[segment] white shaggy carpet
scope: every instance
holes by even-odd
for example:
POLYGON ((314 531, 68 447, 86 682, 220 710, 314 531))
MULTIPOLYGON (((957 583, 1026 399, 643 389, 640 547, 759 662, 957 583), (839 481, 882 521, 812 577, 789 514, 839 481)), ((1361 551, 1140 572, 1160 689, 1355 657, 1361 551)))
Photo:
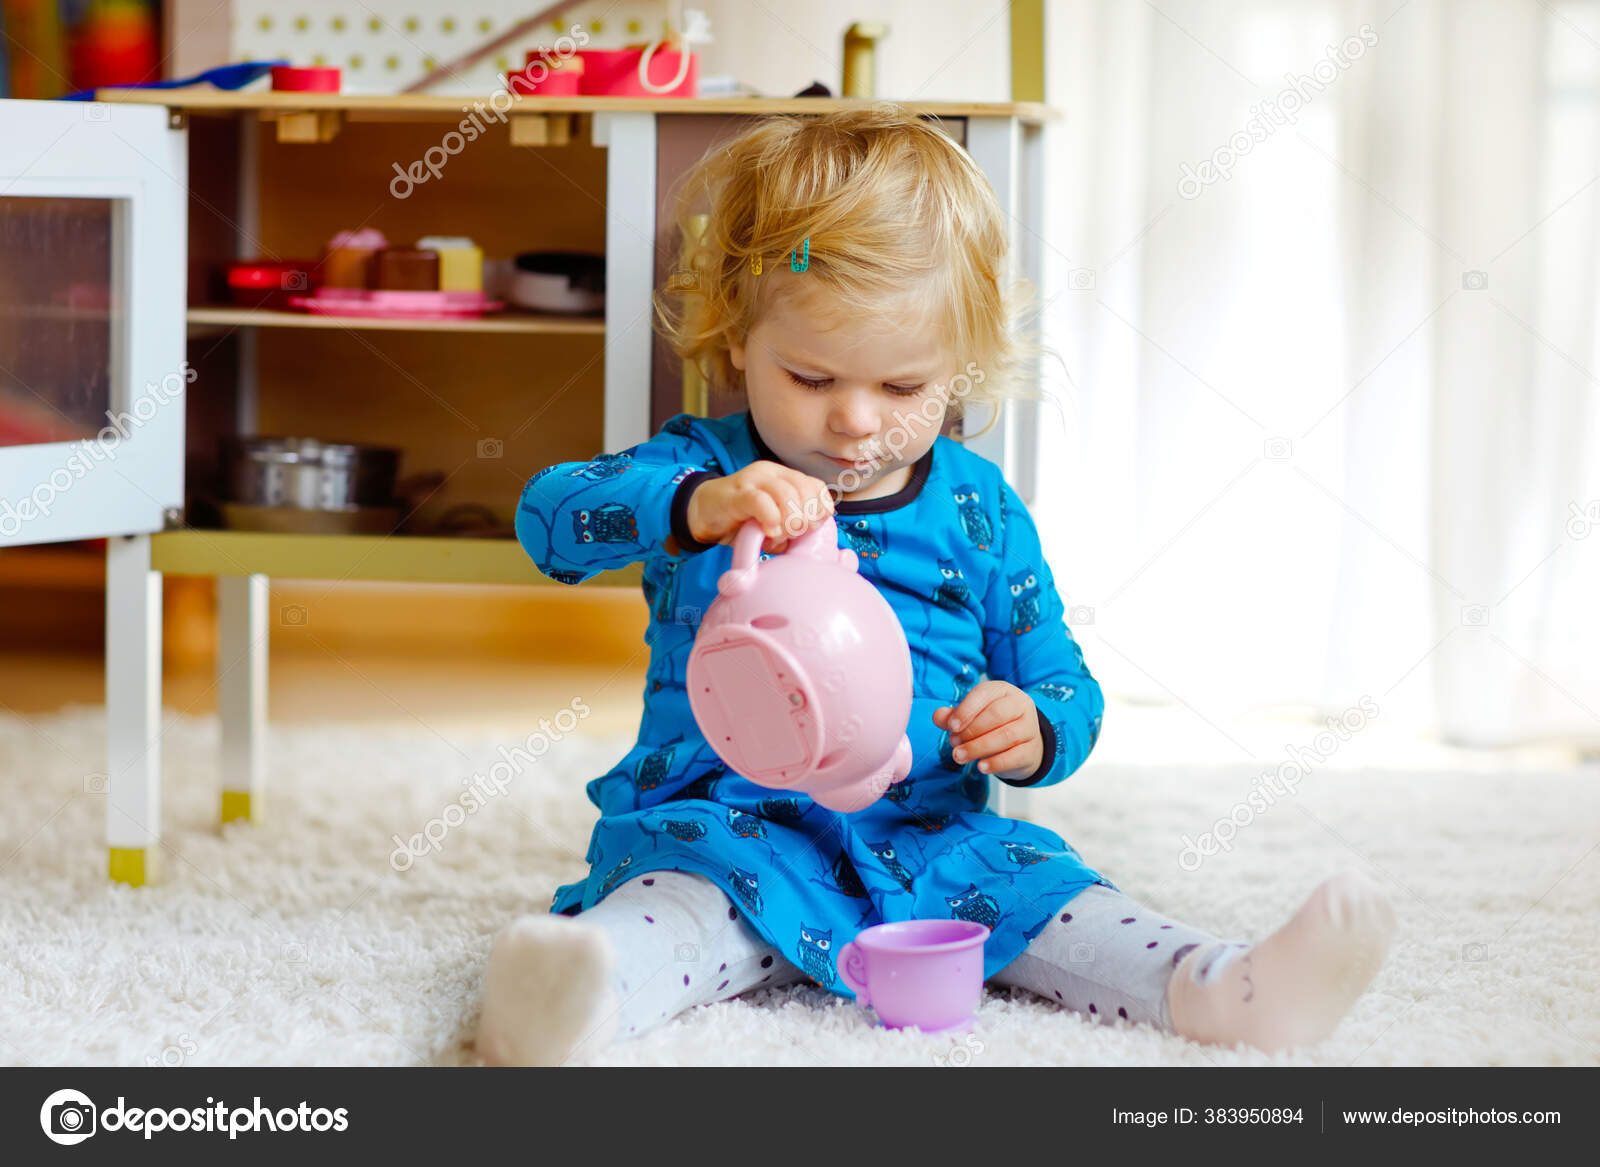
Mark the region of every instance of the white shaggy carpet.
MULTIPOLYGON (((217 832, 216 721, 166 714, 165 881, 141 890, 108 884, 103 839, 103 710, 81 707, 44 718, 0 717, 0 1061, 30 1064, 470 1064, 483 966, 493 932, 517 913, 546 909, 555 885, 579 877, 593 813, 583 786, 622 755, 628 740, 569 736, 402 875, 390 867, 391 834, 412 835, 531 728, 511 726, 501 735, 274 726, 270 740, 269 820, 217 832)), ((951 1039, 875 1029, 855 1006, 813 988, 792 987, 698 1009, 595 1060, 599 1064, 1222 1065, 1261 1064, 1600 1064, 1600 774, 1593 768, 1543 772, 1320 771, 1241 832, 1233 850, 1186 874, 1177 863, 1181 834, 1202 832, 1246 794, 1263 764, 1197 768, 1091 763, 1070 781, 1035 796, 1035 813, 1132 895, 1168 914, 1226 935, 1258 939, 1278 925, 1319 879, 1349 865, 1365 870, 1389 891, 1401 924, 1396 946, 1378 980, 1332 1037, 1316 1049, 1278 1057, 1200 1046, 1135 1025, 1097 1026, 1019 990, 988 991, 972 1035, 951 1039)))

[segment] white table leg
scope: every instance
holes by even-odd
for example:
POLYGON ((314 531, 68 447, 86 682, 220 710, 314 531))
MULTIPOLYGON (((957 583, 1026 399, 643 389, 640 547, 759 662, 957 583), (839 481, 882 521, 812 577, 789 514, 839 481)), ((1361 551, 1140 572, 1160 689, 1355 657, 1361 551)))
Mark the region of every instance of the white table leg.
POLYGON ((267 687, 268 637, 267 610, 270 578, 262 574, 218 576, 218 653, 217 660, 222 770, 221 821, 259 820, 263 811, 267 687))
MULTIPOLYGON (((1007 117, 974 117, 967 120, 966 149, 990 181, 1008 223, 1010 254, 1008 279, 1027 273, 1026 257, 1040 246, 1022 221, 1024 181, 1020 166, 1023 144, 1021 127, 1016 119, 1007 117)), ((1021 442, 1037 427, 1032 422, 1032 403, 1012 400, 1001 410, 999 419, 982 436, 970 436, 963 446, 996 463, 1026 505, 1032 505, 1031 461, 1020 453, 1021 442)), ((999 814, 1015 818, 1029 818, 1030 792, 995 780, 991 784, 990 806, 999 814)), ((974 435, 988 427, 994 414, 990 406, 974 407, 963 422, 963 433, 974 435)))
POLYGON ((603 443, 605 451, 618 452, 651 437, 652 297, 656 235, 656 199, 657 137, 656 114, 647 112, 607 113, 593 116, 593 145, 607 148, 605 349, 604 356, 603 443))
POLYGON ((138 886, 159 879, 161 754, 160 735, 162 640, 162 576, 151 568, 150 535, 111 536, 107 546, 106 673, 109 874, 112 880, 138 886))

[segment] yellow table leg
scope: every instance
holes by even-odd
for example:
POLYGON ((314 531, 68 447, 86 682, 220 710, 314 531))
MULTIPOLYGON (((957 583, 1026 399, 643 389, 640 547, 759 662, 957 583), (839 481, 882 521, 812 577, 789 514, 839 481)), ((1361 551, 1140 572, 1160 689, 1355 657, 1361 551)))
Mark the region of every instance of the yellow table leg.
POLYGON ((109 875, 112 881, 139 887, 156 881, 159 868, 159 851, 140 848, 123 848, 111 847, 109 851, 109 875))
POLYGON ((221 802, 221 822, 225 824, 236 820, 259 821, 257 813, 258 806, 253 803, 252 794, 248 791, 223 790, 221 802))

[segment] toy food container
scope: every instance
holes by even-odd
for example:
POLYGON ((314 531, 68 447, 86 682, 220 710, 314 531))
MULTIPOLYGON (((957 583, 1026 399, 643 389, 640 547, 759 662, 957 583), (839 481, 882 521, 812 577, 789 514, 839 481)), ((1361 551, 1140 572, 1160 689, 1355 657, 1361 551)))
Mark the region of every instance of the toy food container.
POLYGON ((438 253, 438 289, 447 292, 483 292, 483 253, 469 237, 427 236, 417 241, 417 249, 438 253))
POLYGON ((440 290, 439 280, 440 258, 437 252, 415 248, 390 247, 374 254, 369 267, 369 287, 374 290, 418 292, 436 292, 440 290))
POLYGON ((372 255, 388 246, 388 242, 382 232, 372 228, 357 231, 344 231, 334 236, 327 246, 322 266, 322 283, 324 287, 364 289, 369 286, 369 268, 372 255))
POLYGON ((289 309, 291 297, 304 295, 316 287, 320 277, 317 260, 256 260, 231 263, 227 270, 227 282, 232 302, 238 307, 284 310, 289 309))

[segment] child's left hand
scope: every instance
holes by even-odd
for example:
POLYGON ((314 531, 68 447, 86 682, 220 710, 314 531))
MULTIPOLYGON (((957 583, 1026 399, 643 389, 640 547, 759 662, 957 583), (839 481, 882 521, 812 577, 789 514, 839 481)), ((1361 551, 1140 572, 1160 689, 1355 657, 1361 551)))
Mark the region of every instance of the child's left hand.
POLYGON ((996 680, 985 680, 974 686, 956 707, 941 706, 932 713, 933 721, 940 728, 949 731, 955 761, 963 764, 979 758, 978 770, 1003 778, 1012 779, 1025 778, 1037 770, 1043 759, 1043 746, 1035 703, 1025 692, 1010 683, 996 680))

